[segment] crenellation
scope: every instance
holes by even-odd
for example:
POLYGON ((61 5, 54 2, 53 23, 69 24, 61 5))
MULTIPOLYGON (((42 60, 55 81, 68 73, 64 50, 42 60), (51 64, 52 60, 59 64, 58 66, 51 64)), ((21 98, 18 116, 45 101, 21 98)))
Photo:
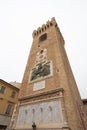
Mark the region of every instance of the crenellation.
POLYGON ((42 32, 42 28, 40 26, 37 30, 38 33, 36 34, 40 34, 42 32))
POLYGON ((37 30, 34 30, 32 35, 33 37, 34 38, 48 29, 52 26, 54 25, 56 28, 57 24, 54 17, 53 17, 50 22, 49 20, 45 23, 47 24, 43 24, 42 27, 37 28, 37 30))
POLYGON ((46 29, 46 25, 44 23, 42 26, 43 29, 46 29))
POLYGON ((35 29, 32 34, 33 38, 35 37, 37 31, 35 29))
POLYGON ((54 22, 56 25, 56 21, 54 16, 51 20, 53 24, 54 22))
POLYGON ((48 29, 50 26, 50 21, 47 21, 46 25, 48 29))

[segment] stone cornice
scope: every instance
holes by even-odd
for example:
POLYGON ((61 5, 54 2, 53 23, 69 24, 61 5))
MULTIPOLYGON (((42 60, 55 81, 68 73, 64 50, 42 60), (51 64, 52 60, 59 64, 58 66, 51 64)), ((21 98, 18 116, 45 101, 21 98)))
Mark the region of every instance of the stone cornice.
POLYGON ((38 35, 45 31, 49 28, 54 25, 54 26, 58 26, 57 25, 55 18, 54 17, 50 20, 52 21, 47 21, 47 23, 42 25, 42 27, 40 27, 36 30, 34 30, 32 34, 33 38, 34 38, 38 35))
POLYGON ((63 97, 63 95, 64 89, 62 88, 58 88, 54 89, 47 91, 35 94, 31 94, 31 95, 25 97, 19 98, 19 100, 22 104, 22 102, 27 102, 31 101, 40 100, 46 98, 44 99, 48 98, 51 99, 49 98, 58 97, 63 97))

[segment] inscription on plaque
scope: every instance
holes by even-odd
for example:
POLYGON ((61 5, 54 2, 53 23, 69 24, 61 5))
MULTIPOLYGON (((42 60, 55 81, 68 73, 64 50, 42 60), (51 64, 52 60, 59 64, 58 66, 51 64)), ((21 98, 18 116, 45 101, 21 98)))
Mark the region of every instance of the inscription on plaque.
POLYGON ((42 81, 34 83, 33 90, 34 91, 35 91, 45 88, 45 80, 42 81))

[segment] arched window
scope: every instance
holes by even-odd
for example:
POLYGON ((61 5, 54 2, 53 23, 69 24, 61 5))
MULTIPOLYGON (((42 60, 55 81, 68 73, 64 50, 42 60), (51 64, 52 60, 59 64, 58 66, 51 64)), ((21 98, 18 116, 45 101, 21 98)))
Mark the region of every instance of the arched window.
POLYGON ((32 122, 36 121, 35 120, 35 109, 32 109, 32 122))
POLYGON ((25 111, 25 115, 27 115, 28 111, 26 109, 25 111))
POLYGON ((46 33, 42 35, 41 35, 39 39, 39 42, 41 42, 47 39, 47 33, 46 33))
POLYGON ((49 121, 52 122, 53 118, 53 111, 51 106, 49 106, 49 121))
POLYGON ((43 108, 40 108, 40 121, 43 122, 43 108))

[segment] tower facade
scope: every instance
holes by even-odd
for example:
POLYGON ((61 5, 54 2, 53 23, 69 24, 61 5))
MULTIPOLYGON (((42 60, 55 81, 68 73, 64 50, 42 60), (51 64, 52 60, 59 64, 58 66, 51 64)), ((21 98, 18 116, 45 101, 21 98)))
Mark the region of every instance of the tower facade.
POLYGON ((56 22, 55 18, 52 18, 50 22, 49 20, 46 24, 43 25, 33 32, 33 41, 30 53, 25 70, 20 91, 18 103, 15 107, 15 109, 12 118, 11 125, 11 129, 18 130, 25 130, 34 129, 33 125, 34 126, 36 126, 35 129, 40 130, 46 129, 48 130, 52 129, 63 130, 87 130, 86 125, 86 118, 84 114, 83 106, 79 92, 68 60, 65 50, 64 45, 64 40, 56 22))

